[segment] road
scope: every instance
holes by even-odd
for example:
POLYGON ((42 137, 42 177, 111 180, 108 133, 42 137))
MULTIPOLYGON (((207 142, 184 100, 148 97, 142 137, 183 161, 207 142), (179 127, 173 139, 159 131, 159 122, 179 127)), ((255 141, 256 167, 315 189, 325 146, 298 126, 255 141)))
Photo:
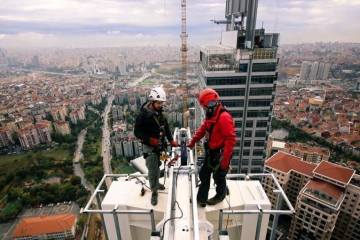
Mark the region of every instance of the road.
MULTIPOLYGON (((102 137, 102 148, 101 146, 102 151, 103 165, 104 170, 104 174, 112 174, 111 163, 112 154, 111 156, 110 133, 110 127, 108 123, 109 115, 109 113, 111 109, 113 100, 114 100, 114 96, 109 96, 107 100, 108 102, 104 111, 102 115, 103 120, 102 137)), ((106 178, 106 184, 109 189, 111 182, 110 178, 106 178)))
POLYGON ((128 82, 128 87, 133 87, 137 86, 140 82, 144 81, 144 80, 152 75, 151 73, 145 73, 143 76, 137 79, 136 80, 129 83, 128 82))
POLYGON ((87 181, 84 174, 83 170, 79 161, 83 157, 82 150, 84 142, 85 137, 87 132, 87 129, 83 129, 78 136, 77 142, 77 146, 74 154, 73 163, 74 173, 75 175, 80 177, 81 178, 81 182, 84 187, 92 193, 94 192, 94 186, 87 181))

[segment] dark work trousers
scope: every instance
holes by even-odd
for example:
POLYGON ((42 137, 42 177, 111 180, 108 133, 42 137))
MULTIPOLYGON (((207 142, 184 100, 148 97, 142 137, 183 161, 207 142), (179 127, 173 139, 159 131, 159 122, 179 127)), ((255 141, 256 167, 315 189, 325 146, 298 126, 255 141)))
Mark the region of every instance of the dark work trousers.
POLYGON ((150 186, 150 190, 151 188, 152 192, 156 192, 157 191, 159 186, 160 170, 159 168, 161 163, 160 160, 160 156, 159 152, 154 150, 154 148, 143 144, 143 151, 144 157, 146 161, 146 166, 148 169, 148 175, 150 186))
POLYGON ((210 186, 210 182, 211 174, 213 174, 213 178, 216 185, 216 195, 221 198, 225 198, 226 194, 226 177, 227 171, 221 170, 219 165, 221 154, 221 150, 213 150, 209 149, 206 150, 204 162, 199 172, 199 177, 201 182, 199 188, 197 196, 197 200, 200 202, 205 202, 208 198, 208 194, 210 186))

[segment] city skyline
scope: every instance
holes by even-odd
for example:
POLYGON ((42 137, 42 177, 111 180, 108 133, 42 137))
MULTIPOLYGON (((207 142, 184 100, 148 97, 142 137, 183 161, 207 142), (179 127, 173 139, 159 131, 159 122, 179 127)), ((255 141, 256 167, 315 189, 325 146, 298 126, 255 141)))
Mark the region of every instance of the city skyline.
MULTIPOLYGON (((78 0, 61 0, 57 1, 33 0, 28 1, 22 0, 9 1, 5 0, 0 7, 0 47, 110 47, 156 45, 171 45, 178 46, 180 42, 180 1, 152 0, 124 0, 120 1, 112 0, 103 1, 95 0, 90 0, 85 3, 78 0)), ((355 30, 360 8, 360 0, 344 0, 290 1, 280 0, 272 1, 260 0, 257 19, 257 27, 265 26, 270 32, 281 32, 281 44, 311 42, 327 42, 331 41, 350 42, 360 42, 360 34, 355 30)), ((190 45, 199 45, 213 43, 220 39, 220 31, 224 30, 224 26, 211 23, 210 19, 223 19, 225 0, 209 0, 197 1, 188 1, 188 28, 190 45)))

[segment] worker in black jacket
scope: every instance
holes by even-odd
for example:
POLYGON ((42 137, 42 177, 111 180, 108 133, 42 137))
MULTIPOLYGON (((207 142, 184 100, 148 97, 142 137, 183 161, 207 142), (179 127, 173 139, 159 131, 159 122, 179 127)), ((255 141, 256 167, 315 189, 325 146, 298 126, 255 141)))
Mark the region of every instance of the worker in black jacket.
POLYGON ((140 112, 136 119, 134 131, 135 136, 141 140, 143 144, 143 152, 148 170, 148 175, 150 186, 152 192, 151 201, 151 205, 156 205, 158 195, 157 190, 164 190, 165 186, 159 183, 160 171, 160 152, 166 148, 165 136, 170 143, 172 147, 177 147, 178 145, 173 139, 167 120, 163 113, 163 106, 166 101, 166 94, 162 87, 156 87, 151 90, 147 102, 142 105, 140 112))

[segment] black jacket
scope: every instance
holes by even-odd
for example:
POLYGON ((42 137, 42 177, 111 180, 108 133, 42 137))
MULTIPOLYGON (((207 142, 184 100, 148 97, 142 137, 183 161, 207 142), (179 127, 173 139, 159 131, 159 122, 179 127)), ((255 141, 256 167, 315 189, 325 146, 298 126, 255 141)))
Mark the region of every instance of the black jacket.
POLYGON ((162 112, 153 111, 146 106, 150 103, 146 101, 142 106, 139 114, 136 119, 134 131, 134 135, 138 138, 145 144, 150 146, 149 141, 150 137, 160 139, 160 133, 163 132, 163 136, 167 138, 170 143, 173 139, 172 134, 170 131, 168 123, 166 118, 162 112))

